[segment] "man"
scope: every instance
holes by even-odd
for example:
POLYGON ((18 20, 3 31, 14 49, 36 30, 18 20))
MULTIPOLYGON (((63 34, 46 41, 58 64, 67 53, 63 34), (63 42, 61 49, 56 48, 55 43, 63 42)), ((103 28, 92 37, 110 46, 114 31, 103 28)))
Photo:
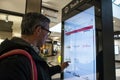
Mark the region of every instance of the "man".
MULTIPOLYGON (((0 55, 11 50, 16 49, 22 49, 27 51, 33 58, 36 64, 37 68, 38 76, 38 80, 51 80, 51 76, 62 71, 62 70, 68 66, 68 65, 67 61, 60 65, 62 66, 57 65, 52 67, 49 67, 47 63, 38 55, 40 51, 39 52, 39 48, 45 43, 45 41, 49 35, 50 34, 49 27, 50 20, 46 17, 43 15, 39 13, 28 13, 24 15, 21 25, 21 32, 22 36, 21 38, 15 37, 14 37, 10 40, 7 39, 1 43, 0 48, 0 55)), ((25 56, 19 55, 13 55, 15 56, 11 56, 5 59, 0 61, 0 80, 31 80, 31 70, 30 66, 31 66, 29 61, 25 56)))

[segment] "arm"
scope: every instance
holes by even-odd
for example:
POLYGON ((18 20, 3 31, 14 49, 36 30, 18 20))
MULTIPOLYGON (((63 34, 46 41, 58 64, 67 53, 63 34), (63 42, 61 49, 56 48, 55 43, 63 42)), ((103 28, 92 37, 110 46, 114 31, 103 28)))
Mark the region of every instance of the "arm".
POLYGON ((58 65, 54 66, 53 66, 49 68, 50 74, 50 76, 54 75, 54 74, 62 72, 61 71, 61 67, 58 65))
POLYGON ((58 65, 50 67, 49 71, 50 69, 50 74, 51 76, 57 73, 59 73, 65 69, 67 66, 68 68, 69 63, 68 65, 68 62, 64 62, 60 65, 62 66, 58 65))

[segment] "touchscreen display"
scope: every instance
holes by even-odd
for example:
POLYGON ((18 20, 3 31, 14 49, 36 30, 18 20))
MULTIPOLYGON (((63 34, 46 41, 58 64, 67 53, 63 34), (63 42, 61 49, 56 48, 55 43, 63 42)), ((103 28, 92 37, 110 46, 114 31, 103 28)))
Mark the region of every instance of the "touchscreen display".
POLYGON ((96 80, 96 43, 95 26, 95 7, 93 6, 79 13, 64 21, 64 57, 63 61, 69 61, 69 66, 64 70, 63 79, 66 80, 96 80))

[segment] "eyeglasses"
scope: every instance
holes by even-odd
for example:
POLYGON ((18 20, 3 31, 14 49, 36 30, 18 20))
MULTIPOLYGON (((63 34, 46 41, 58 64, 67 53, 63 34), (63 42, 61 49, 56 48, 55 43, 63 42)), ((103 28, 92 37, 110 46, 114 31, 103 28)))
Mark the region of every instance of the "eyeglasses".
POLYGON ((51 33, 52 32, 40 25, 37 25, 36 27, 41 26, 42 29, 48 32, 47 35, 48 36, 50 36, 51 33))
POLYGON ((50 36, 51 33, 52 32, 47 29, 41 26, 42 29, 48 32, 47 35, 48 36, 50 36))

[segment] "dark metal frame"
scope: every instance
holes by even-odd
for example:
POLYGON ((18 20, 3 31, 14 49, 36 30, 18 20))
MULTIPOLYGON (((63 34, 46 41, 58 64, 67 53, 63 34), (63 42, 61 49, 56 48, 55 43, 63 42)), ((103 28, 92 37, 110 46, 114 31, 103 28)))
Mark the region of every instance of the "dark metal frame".
MULTIPOLYGON (((98 32, 103 35, 98 38, 102 40, 101 42, 103 43, 101 43, 102 49, 102 56, 99 58, 102 60, 101 73, 103 73, 101 77, 101 80, 116 80, 115 77, 115 62, 114 55, 115 57, 114 52, 114 37, 113 24, 112 20, 113 22, 112 7, 112 0, 74 0, 72 1, 62 9, 62 40, 61 38, 62 45, 62 49, 61 47, 62 54, 61 54, 64 59, 63 53, 64 55, 64 32, 63 34, 64 30, 64 21, 68 18, 69 18, 75 14, 74 11, 76 8, 80 13, 82 10, 77 9, 79 6, 84 5, 87 3, 89 3, 93 5, 98 7, 98 10, 100 10, 100 14, 99 15, 95 15, 101 18, 101 21, 99 23, 101 24, 96 23, 98 24, 95 25, 99 27, 95 30, 98 32), (76 4, 75 6, 71 8, 70 5, 72 4, 76 4), (77 4, 78 3, 80 4, 77 4)), ((97 48, 97 54, 99 54, 99 49, 97 48)), ((99 42, 97 38, 97 45, 100 45, 99 44, 99 42)), ((85 7, 86 6, 82 7, 85 8, 85 7)), ((99 47, 99 46, 96 46, 98 47, 99 47)), ((98 62, 97 64, 99 64, 98 62)), ((96 19, 97 21, 97 18, 96 19)), ((63 78, 63 75, 62 76, 63 78)))

